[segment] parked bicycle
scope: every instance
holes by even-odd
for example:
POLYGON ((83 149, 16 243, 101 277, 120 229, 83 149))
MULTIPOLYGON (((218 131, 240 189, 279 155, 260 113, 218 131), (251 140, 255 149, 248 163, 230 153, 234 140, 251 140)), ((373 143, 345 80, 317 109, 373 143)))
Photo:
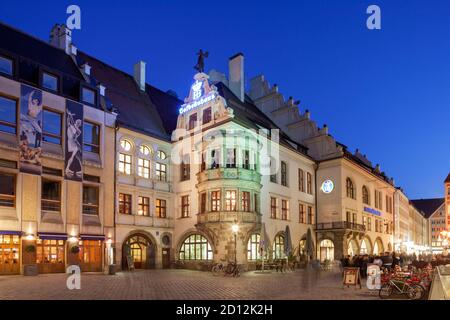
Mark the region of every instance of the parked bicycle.
POLYGON ((384 299, 391 297, 394 293, 400 295, 405 295, 411 300, 418 300, 422 299, 425 294, 425 289, 416 278, 401 277, 394 274, 390 277, 386 276, 384 277, 382 282, 384 282, 381 287, 379 291, 379 298, 384 299))
POLYGON ((220 262, 213 265, 212 270, 213 275, 217 276, 220 275, 237 277, 240 276, 240 267, 234 262, 227 261, 229 262, 226 265, 224 262, 220 262))

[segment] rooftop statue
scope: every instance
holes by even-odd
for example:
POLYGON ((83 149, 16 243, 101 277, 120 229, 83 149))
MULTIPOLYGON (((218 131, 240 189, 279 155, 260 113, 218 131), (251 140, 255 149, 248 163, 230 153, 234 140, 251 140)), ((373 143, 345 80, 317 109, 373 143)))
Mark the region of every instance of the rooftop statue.
POLYGON ((204 59, 208 57, 209 53, 210 52, 203 52, 203 51, 201 48, 198 53, 197 52, 198 58, 197 64, 193 67, 200 73, 203 73, 204 71, 204 59))

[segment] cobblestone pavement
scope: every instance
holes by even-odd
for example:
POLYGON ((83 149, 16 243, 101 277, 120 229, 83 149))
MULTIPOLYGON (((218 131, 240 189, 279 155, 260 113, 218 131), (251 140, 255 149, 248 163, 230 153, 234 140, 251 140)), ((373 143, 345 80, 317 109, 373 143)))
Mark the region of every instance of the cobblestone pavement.
POLYGON ((69 290, 66 286, 67 274, 44 274, 36 277, 14 276, 0 276, 0 300, 9 299, 47 299, 51 300, 70 299, 85 299, 89 300, 106 299, 188 300, 227 299, 252 300, 261 299, 318 299, 322 300, 327 299, 345 300, 358 299, 378 299, 378 292, 365 289, 343 288, 341 274, 328 272, 314 271, 308 272, 304 270, 284 273, 257 274, 253 272, 246 273, 237 278, 214 276, 210 273, 186 270, 144 270, 146 271, 120 272, 113 276, 93 273, 81 275, 81 290, 69 290))

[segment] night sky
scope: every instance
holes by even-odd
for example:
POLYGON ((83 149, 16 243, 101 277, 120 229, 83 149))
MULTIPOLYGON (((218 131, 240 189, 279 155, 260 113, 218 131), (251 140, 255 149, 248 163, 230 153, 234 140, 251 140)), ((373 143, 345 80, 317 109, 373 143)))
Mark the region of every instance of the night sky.
POLYGON ((200 47, 211 53, 206 62, 206 71, 212 69, 227 72, 228 58, 238 52, 244 52, 247 79, 262 73, 271 84, 278 84, 280 93, 301 101, 300 110, 309 109, 319 126, 328 125, 330 134, 353 151, 358 147, 374 164, 380 163, 382 171, 395 178, 396 184, 402 187, 410 198, 444 197, 443 182, 450 169, 450 1, 401 0, 391 1, 312 0, 306 1, 152 1, 57 1, 2 1, 0 12, 1 21, 47 41, 52 25, 66 22, 66 7, 71 4, 80 5, 82 13, 81 30, 74 30, 74 42, 78 48, 130 74, 134 63, 141 59, 147 62, 147 82, 164 90, 173 89, 182 99, 186 96, 194 74, 195 54, 200 47), (366 7, 374 3, 381 7, 382 30, 367 30, 366 25, 366 7))

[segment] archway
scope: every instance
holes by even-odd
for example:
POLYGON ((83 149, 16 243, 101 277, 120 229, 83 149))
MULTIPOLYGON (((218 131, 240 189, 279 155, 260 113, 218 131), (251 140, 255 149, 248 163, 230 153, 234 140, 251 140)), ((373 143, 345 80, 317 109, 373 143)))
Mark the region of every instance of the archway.
POLYGON ((392 246, 390 242, 388 244, 388 252, 391 253, 392 251, 392 246))
POLYGON ((325 239, 320 242, 318 250, 319 250, 318 255, 321 262, 327 260, 331 261, 334 260, 334 244, 332 240, 328 239, 325 239))
POLYGON ((129 264, 133 264, 135 269, 149 269, 155 267, 155 246, 154 242, 150 238, 150 237, 142 233, 137 233, 129 236, 124 242, 122 248, 122 269, 129 269, 129 264))
POLYGON ((373 250, 373 254, 375 255, 379 255, 384 252, 384 247, 382 242, 380 238, 377 238, 375 241, 373 250))
POLYGON ((348 244, 348 248, 347 253, 348 255, 353 256, 357 255, 359 252, 358 244, 357 243, 355 239, 351 239, 348 244))
POLYGON ((360 254, 370 254, 372 250, 370 240, 366 237, 361 240, 360 248, 359 253, 360 254))

